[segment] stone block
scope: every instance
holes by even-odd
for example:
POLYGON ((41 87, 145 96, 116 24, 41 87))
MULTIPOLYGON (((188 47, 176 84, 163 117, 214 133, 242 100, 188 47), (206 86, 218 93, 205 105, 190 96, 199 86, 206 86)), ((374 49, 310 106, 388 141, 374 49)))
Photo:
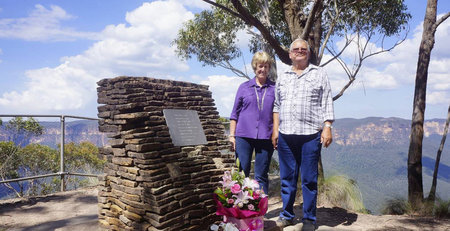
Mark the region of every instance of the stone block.
POLYGON ((125 216, 124 215, 120 215, 119 218, 119 220, 123 223, 128 226, 131 226, 132 221, 125 216))
POLYGON ((113 157, 112 162, 115 164, 122 166, 132 166, 133 164, 133 160, 132 158, 118 157, 113 157))
POLYGON ((138 221, 142 220, 143 217, 139 215, 129 211, 124 210, 123 213, 124 216, 129 219, 134 221, 138 221))

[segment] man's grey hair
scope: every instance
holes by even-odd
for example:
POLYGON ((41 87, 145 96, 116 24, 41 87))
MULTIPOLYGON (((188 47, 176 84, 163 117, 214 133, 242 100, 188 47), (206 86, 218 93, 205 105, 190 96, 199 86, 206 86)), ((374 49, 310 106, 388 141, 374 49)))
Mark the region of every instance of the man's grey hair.
POLYGON ((304 42, 307 46, 308 51, 310 51, 310 46, 308 42, 308 41, 305 40, 301 38, 299 38, 295 39, 290 45, 290 49, 288 50, 292 51, 293 47, 293 44, 297 42, 304 42))

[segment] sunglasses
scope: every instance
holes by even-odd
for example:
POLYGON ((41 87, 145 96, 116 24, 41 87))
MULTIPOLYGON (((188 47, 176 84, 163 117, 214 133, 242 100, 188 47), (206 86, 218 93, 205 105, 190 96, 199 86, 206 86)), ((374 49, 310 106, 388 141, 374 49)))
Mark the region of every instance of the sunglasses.
POLYGON ((290 51, 293 53, 304 53, 308 52, 308 49, 306 48, 294 48, 290 51))

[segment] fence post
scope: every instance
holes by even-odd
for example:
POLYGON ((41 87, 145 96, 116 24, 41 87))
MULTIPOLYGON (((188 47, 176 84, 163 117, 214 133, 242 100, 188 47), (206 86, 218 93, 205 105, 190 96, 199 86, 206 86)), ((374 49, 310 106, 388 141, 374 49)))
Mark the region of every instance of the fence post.
POLYGON ((65 134, 65 119, 64 115, 61 115, 61 136, 60 155, 60 166, 61 188, 61 192, 65 191, 65 176, 64 171, 65 173, 64 162, 64 152, 65 134))

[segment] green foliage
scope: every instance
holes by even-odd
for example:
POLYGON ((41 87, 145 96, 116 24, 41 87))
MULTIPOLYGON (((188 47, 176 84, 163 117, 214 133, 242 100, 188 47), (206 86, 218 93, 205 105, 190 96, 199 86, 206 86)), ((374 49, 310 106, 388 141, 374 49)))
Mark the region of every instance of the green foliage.
MULTIPOLYGON (((399 33, 406 28, 408 20, 412 17, 409 13, 406 13, 407 8, 403 0, 381 0, 377 1, 356 1, 352 4, 339 4, 338 7, 340 14, 338 23, 336 26, 336 34, 349 33, 353 33, 358 31, 370 34, 377 32, 387 36, 391 36, 399 33)), ((329 9, 330 14, 337 12, 335 10, 329 9)))
POLYGON ((448 200, 446 201, 439 198, 437 198, 437 201, 434 208, 434 216, 437 218, 450 218, 450 200, 448 200))
MULTIPOLYGON (((89 142, 81 142, 79 145, 72 142, 65 145, 65 150, 64 154, 65 164, 65 171, 73 173, 82 173, 95 174, 99 173, 102 169, 105 161, 99 158, 98 159, 99 152, 98 148, 93 144, 89 142)), ((66 184, 69 189, 74 188, 83 187, 91 184, 95 184, 95 181, 89 180, 84 177, 72 176, 66 176, 67 181, 66 184)))
MULTIPOLYGON (((3 179, 12 179, 33 176, 55 172, 56 172, 58 166, 56 160, 57 151, 47 146, 36 144, 31 144, 21 148, 12 142, 0 142, 0 155, 2 158, 2 163, 0 169, 0 174, 3 179)), ((9 183, 8 182, 7 187, 14 191, 17 196, 21 197, 25 195, 40 195, 46 186, 46 179, 34 179, 28 181, 28 185, 25 187, 25 182, 9 183)))
POLYGON ((17 178, 18 174, 14 171, 11 169, 17 169, 19 165, 19 161, 17 161, 18 157, 17 156, 17 152, 19 148, 12 142, 6 142, 2 141, 1 143, 0 141, 0 174, 3 179, 13 178, 17 178))
POLYGON ((332 203, 334 205, 348 210, 365 213, 368 213, 364 206, 361 193, 356 182, 348 177, 340 175, 334 175, 326 178, 323 184, 319 189, 322 197, 325 201, 332 203))
POLYGON ((17 132, 18 133, 26 133, 34 135, 42 135, 43 131, 43 126, 38 123, 35 119, 31 117, 24 121, 22 117, 14 117, 16 118, 10 120, 6 126, 6 129, 17 132))
MULTIPOLYGON (((52 173, 57 172, 59 167, 59 162, 57 161, 58 155, 58 151, 47 146, 38 144, 30 144, 19 150, 18 154, 20 163, 20 167, 14 171, 20 172, 19 177, 23 177, 40 175, 52 173)), ((23 195, 39 195, 51 193, 58 191, 56 185, 51 183, 48 178, 40 178, 28 181, 29 185, 27 190, 23 195)))
POLYGON ((401 215, 409 213, 411 213, 412 209, 409 203, 406 199, 397 197, 398 198, 391 199, 387 201, 386 202, 383 207, 381 212, 382 214, 397 215, 401 215))
POLYGON ((42 135, 44 128, 44 127, 37 122, 34 118, 30 117, 26 120, 25 120, 21 117, 16 117, 8 121, 4 128, 12 133, 12 141, 20 146, 22 145, 22 142, 27 140, 33 136, 38 136, 42 135))
MULTIPOLYGON (((262 49, 263 40, 256 28, 251 25, 246 25, 241 18, 236 15, 217 7, 213 7, 212 10, 205 10, 195 15, 194 19, 188 21, 180 31, 173 43, 177 45, 177 53, 180 58, 190 59, 194 54, 203 65, 220 66, 233 70, 230 64, 231 61, 241 56, 242 52, 237 46, 238 39, 235 34, 240 30, 247 29, 252 36, 249 42, 249 48, 252 53, 262 49)), ((324 40, 325 36, 329 31, 331 35, 341 36, 357 32, 363 35, 370 36, 376 33, 383 35, 390 36, 397 34, 406 28, 407 22, 411 17, 403 0, 381 0, 379 1, 342 1, 335 5, 330 0, 330 4, 322 6, 319 10, 321 21, 321 28, 313 27, 313 33, 321 38, 320 45, 324 40)), ((293 39, 300 35, 305 25, 311 6, 311 1, 294 1, 295 8, 286 8, 278 1, 272 0, 268 1, 270 25, 264 25, 261 3, 257 0, 239 1, 253 18, 258 19, 263 24, 280 47, 288 47, 293 39), (289 26, 293 27, 300 26, 295 30, 290 30, 289 26)), ((238 12, 229 0, 219 0, 215 2, 227 8, 234 13, 238 12)))
MULTIPOLYGON (((58 172, 60 167, 60 151, 44 145, 36 144, 30 144, 22 148, 12 142, 0 142, 0 174, 3 179, 11 179, 32 176, 54 173, 58 172)), ((98 148, 90 142, 83 142, 79 144, 71 143, 65 145, 65 163, 66 171, 74 173, 88 173, 95 174, 100 172, 105 162, 98 158, 98 148)), ((42 178, 29 180, 26 186, 24 182, 12 183, 6 185, 19 197, 34 195, 42 195, 59 191, 60 183, 60 177, 52 177, 50 178, 42 178)), ((73 189, 89 185, 95 185, 98 180, 85 177, 67 175, 65 183, 66 189, 73 189)))
POLYGON ((196 55, 198 60, 205 65, 217 66, 220 63, 240 57, 241 53, 236 44, 237 40, 236 36, 236 32, 243 27, 243 23, 237 19, 225 13, 221 10, 215 10, 213 11, 203 11, 198 14, 196 14, 194 19, 187 22, 179 32, 178 36, 173 42, 178 46, 176 51, 179 57, 186 59, 190 59, 192 54, 196 55))

